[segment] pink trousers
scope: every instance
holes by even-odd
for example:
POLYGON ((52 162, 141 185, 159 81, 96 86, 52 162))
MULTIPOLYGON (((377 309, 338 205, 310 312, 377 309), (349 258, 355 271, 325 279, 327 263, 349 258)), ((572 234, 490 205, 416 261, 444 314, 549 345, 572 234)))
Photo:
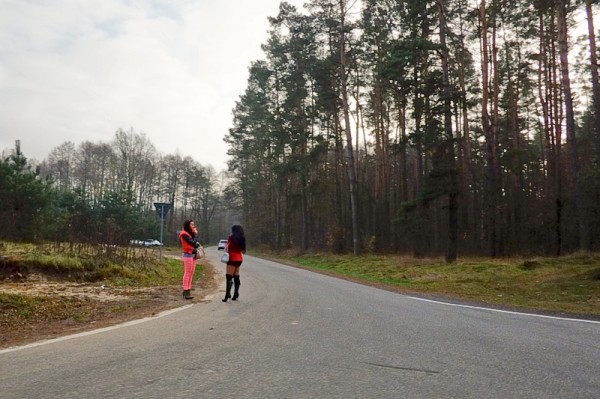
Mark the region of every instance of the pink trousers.
POLYGON ((193 257, 187 257, 183 257, 184 272, 182 284, 184 290, 190 290, 196 266, 196 259, 193 257))

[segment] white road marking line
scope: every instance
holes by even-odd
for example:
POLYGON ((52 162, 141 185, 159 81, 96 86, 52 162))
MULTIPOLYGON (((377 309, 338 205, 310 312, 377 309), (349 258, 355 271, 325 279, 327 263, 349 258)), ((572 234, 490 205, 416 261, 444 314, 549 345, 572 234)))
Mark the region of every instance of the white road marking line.
POLYGON ((457 307, 480 310, 485 310, 493 312, 526 316, 559 320, 590 323, 593 324, 600 324, 600 321, 592 320, 580 319, 563 317, 537 314, 522 312, 511 311, 499 309, 484 307, 452 303, 433 300, 411 296, 405 295, 408 298, 420 301, 433 303, 440 304, 448 306, 457 307))
POLYGON ((156 319, 188 308, 195 305, 190 304, 177 308, 164 311, 155 315, 140 319, 134 320, 111 326, 89 331, 78 333, 56 338, 36 342, 20 346, 11 347, 4 349, 0 349, 0 354, 26 349, 49 344, 63 341, 76 338, 88 336, 125 327, 143 323, 144 322, 156 319))

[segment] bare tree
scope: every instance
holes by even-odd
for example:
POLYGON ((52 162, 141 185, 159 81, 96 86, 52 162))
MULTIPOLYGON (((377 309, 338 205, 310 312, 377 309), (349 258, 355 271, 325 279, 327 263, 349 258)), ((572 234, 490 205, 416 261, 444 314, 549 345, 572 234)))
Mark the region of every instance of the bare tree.
POLYGON ((156 150, 154 146, 148 139, 144 133, 135 133, 132 128, 128 133, 121 129, 116 132, 112 145, 114 149, 116 157, 116 174, 119 190, 124 190, 133 197, 136 193, 144 192, 140 188, 144 177, 147 173, 148 162, 156 157, 156 150))
POLYGON ((47 162, 47 169, 46 173, 53 178, 59 188, 65 190, 71 190, 74 186, 73 173, 75 164, 74 160, 75 148, 74 142, 68 141, 51 150, 47 162))

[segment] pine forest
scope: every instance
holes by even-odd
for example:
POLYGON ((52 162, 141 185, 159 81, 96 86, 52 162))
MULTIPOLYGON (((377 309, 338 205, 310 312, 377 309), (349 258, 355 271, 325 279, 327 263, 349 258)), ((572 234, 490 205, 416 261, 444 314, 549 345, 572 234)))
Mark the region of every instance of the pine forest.
POLYGON ((329 251, 337 253, 405 253, 420 256, 444 256, 449 263, 461 256, 561 255, 578 251, 600 251, 600 95, 595 18, 599 11, 597 0, 310 0, 302 10, 284 2, 269 20, 268 39, 262 46, 264 56, 248 65, 247 87, 233 106, 231 128, 224 134, 228 149, 228 171, 219 173, 187 157, 160 154, 141 132, 118 130, 110 143, 66 143, 52 150, 47 159, 31 166, 18 146, 0 162, 0 217, 3 239, 86 240, 122 244, 155 231, 158 222, 153 202, 168 202, 174 206, 166 222, 166 241, 176 242, 176 233, 185 217, 197 219, 203 241, 210 244, 225 236, 232 223, 242 223, 251 247, 274 250, 329 251))
POLYGON ((594 17, 598 2, 549 0, 407 1, 365 0, 361 2, 313 0, 306 5, 306 14, 283 3, 277 16, 270 19, 269 41, 262 46, 266 57, 250 65, 247 89, 235 106, 233 127, 226 139, 230 146, 230 166, 246 220, 256 240, 276 248, 325 248, 341 252, 353 251, 408 252, 417 255, 444 255, 450 263, 459 253, 498 256, 527 253, 554 254, 600 248, 600 111, 594 17))

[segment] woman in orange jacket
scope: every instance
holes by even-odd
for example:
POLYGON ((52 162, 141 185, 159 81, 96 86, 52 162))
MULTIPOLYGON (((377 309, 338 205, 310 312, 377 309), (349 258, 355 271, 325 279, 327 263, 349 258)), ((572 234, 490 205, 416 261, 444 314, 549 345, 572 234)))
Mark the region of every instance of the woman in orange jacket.
POLYGON ((186 220, 183 224, 183 228, 179 236, 181 241, 183 254, 182 255, 184 268, 184 272, 182 284, 183 288, 183 299, 193 299, 190 293, 193 278, 196 266, 196 257, 197 251, 201 244, 197 240, 198 233, 193 220, 186 220))
POLYGON ((232 228, 232 233, 229 237, 225 249, 225 251, 229 253, 229 260, 226 267, 226 293, 225 298, 221 301, 226 302, 230 299, 234 301, 239 298, 240 277, 239 275, 244 253, 246 249, 246 245, 244 232, 242 226, 238 225, 234 225, 232 228), (232 285, 234 285, 234 293, 232 298, 230 293, 232 285))

